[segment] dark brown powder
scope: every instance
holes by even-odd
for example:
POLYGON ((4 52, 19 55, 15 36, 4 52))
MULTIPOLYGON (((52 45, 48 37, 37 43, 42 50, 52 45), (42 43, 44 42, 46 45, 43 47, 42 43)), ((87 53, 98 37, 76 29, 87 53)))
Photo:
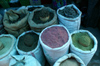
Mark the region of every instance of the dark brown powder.
POLYGON ((18 47, 19 49, 25 51, 26 52, 34 50, 36 47, 38 42, 38 38, 39 38, 37 34, 33 33, 29 32, 31 33, 28 33, 24 35, 19 38, 18 47))
POLYGON ((79 16, 77 15, 79 15, 74 7, 66 7, 62 10, 59 10, 59 14, 60 14, 68 18, 74 18, 79 16))
POLYGON ((41 38, 43 42, 43 43, 52 48, 55 48, 60 47, 65 44, 68 40, 68 34, 65 28, 56 26, 57 27, 52 27, 47 29, 42 33, 41 38))
POLYGON ((52 20, 53 19, 54 15, 52 12, 50 12, 48 10, 45 10, 45 13, 43 13, 44 9, 41 10, 39 11, 34 12, 34 15, 32 20, 37 24, 43 24, 46 23, 52 20), (47 21, 42 21, 40 20, 40 17, 44 17, 49 15, 51 17, 47 21), (43 11, 42 10, 43 10, 43 11))

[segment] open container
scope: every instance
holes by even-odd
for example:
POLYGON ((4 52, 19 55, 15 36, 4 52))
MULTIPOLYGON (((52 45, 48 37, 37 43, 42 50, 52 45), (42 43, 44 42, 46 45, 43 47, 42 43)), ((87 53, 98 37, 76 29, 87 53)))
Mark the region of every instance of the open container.
POLYGON ((73 31, 75 32, 71 33, 71 36, 77 33, 86 33, 84 32, 88 33, 89 37, 92 39, 94 44, 92 49, 87 51, 85 51, 76 47, 75 46, 73 43, 73 41, 71 41, 70 51, 78 56, 82 59, 86 66, 87 66, 87 65, 90 61, 94 55, 97 49, 97 42, 98 44, 97 40, 93 34, 86 30, 76 30, 78 31, 73 31))
MULTIPOLYGON (((17 41, 16 41, 16 49, 20 55, 30 55, 34 57, 41 63, 42 66, 44 66, 45 63, 45 58, 44 58, 44 55, 40 43, 38 42, 38 39, 36 39, 36 37, 31 36, 33 37, 33 39, 27 38, 24 40, 24 38, 21 38, 27 34, 32 33, 33 35, 38 36, 38 35, 34 33, 34 31, 33 30, 27 31, 22 33, 22 34, 17 38, 17 41), (24 45, 23 49, 21 49, 22 46, 20 46, 20 48, 19 48, 19 45, 20 45, 26 42, 25 41, 27 41, 27 43, 30 43, 30 40, 33 40, 34 41, 36 39, 36 40, 34 44, 35 44, 35 47, 33 48, 31 47, 31 49, 29 49, 30 47, 28 47, 26 44, 24 45), (19 41, 21 41, 21 40, 23 41, 24 40, 24 42, 20 42, 20 44, 19 44, 19 41), (20 39, 22 39, 20 40, 20 39), (25 48, 25 47, 27 47, 25 48), (29 40, 28 39, 29 39, 29 40), (28 49, 29 49, 29 50, 28 49), (27 51, 28 50, 28 51, 27 51)), ((32 46, 34 46, 33 44, 32 46)), ((29 44, 29 45, 31 45, 29 44)), ((39 37, 38 37, 39 38, 39 37)))
POLYGON ((16 54, 15 45, 16 39, 13 35, 7 34, 3 34, 1 35, 0 36, 0 66, 9 66, 9 62, 10 62, 11 55, 15 55, 16 54))
POLYGON ((28 30, 29 29, 28 20, 29 12, 24 8, 26 7, 21 8, 23 7, 20 8, 16 10, 13 10, 11 9, 7 11, 5 10, 3 21, 4 29, 10 34, 15 35, 13 36, 17 37, 22 33, 28 30))
MULTIPOLYGON (((59 23, 65 26, 66 26, 70 33, 71 33, 76 30, 79 30, 81 21, 81 17, 82 13, 81 12, 74 4, 69 4, 71 5, 67 5, 62 7, 58 9, 57 8, 57 13, 59 21, 59 23), (77 13, 79 15, 73 18, 65 17, 64 15, 66 14, 63 15, 58 12, 66 8, 67 7, 72 7, 77 13)), ((72 14, 73 14, 73 13, 72 12, 72 14)), ((69 16, 69 15, 68 14, 68 16, 69 16)))
POLYGON ((66 66, 68 65, 69 66, 73 66, 71 65, 76 66, 86 66, 82 60, 76 55, 72 53, 68 53, 70 54, 67 54, 57 60, 53 66, 65 66, 66 63, 66 66), (68 61, 66 60, 69 60, 70 58, 72 60, 68 61), (71 58, 75 59, 73 61, 71 58))
POLYGON ((57 15, 55 11, 55 10, 52 9, 48 7, 41 7, 43 8, 38 8, 32 11, 30 15, 29 16, 28 21, 30 28, 36 32, 40 33, 43 29, 47 27, 52 25, 57 24, 57 15), (44 13, 44 11, 45 11, 45 12, 44 13), (41 12, 42 12, 42 13, 41 14, 41 12), (43 15, 42 16, 42 14, 43 14, 43 15), (44 15, 45 15, 45 16, 44 17, 44 15))
MULTIPOLYGON (((69 32, 65 26, 61 25, 53 25, 51 26, 50 26, 44 29, 40 34, 39 38, 40 44, 41 44, 45 55, 48 61, 51 66, 55 63, 55 61, 61 57, 62 56, 66 54, 68 54, 69 50, 69 46, 71 41, 71 37, 69 32), (62 45, 59 47, 53 48, 45 44, 43 43, 45 42, 43 42, 41 37, 45 30, 50 29, 48 28, 51 28, 56 27, 63 28, 65 32, 66 32, 68 36, 67 35, 68 39, 68 41, 66 38, 67 42, 66 42, 62 45)), ((54 31, 55 33, 57 32, 55 31, 54 31)), ((51 40, 50 42, 52 43, 51 40)), ((56 35, 58 35, 57 33, 56 35)), ((48 39, 48 38, 47 37, 47 39, 48 39)), ((53 46, 53 45, 52 44, 52 46, 53 46)))

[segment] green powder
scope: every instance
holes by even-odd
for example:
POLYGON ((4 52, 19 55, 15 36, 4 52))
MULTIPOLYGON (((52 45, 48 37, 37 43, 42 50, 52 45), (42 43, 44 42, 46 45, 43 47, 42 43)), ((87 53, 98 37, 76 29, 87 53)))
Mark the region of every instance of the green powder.
POLYGON ((79 32, 81 33, 77 33, 72 35, 72 39, 74 46, 82 50, 87 51, 92 49, 94 45, 94 42, 93 41, 88 34, 89 33, 83 32, 79 32))
POLYGON ((80 63, 77 62, 75 58, 70 58, 66 60, 61 63, 60 66, 80 66, 80 63))

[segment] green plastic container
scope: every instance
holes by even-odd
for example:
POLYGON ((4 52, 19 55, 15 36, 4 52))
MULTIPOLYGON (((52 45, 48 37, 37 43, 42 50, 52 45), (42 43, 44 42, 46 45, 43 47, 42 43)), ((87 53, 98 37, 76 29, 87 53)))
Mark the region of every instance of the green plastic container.
POLYGON ((19 1, 22 6, 26 6, 30 5, 30 4, 29 0, 19 0, 19 1))
POLYGON ((9 8, 10 6, 8 2, 10 1, 6 0, 0 0, 0 5, 4 8, 9 8))

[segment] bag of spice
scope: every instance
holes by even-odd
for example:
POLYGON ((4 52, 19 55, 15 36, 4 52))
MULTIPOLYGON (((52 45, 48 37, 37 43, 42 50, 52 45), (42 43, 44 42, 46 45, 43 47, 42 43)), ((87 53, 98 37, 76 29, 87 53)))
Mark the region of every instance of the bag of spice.
POLYGON ((52 9, 48 7, 42 7, 44 8, 40 8, 33 10, 28 19, 28 22, 32 30, 37 31, 35 32, 40 32, 45 28, 51 25, 57 24, 57 16, 55 10, 52 9))
POLYGON ((58 18, 60 23, 67 27, 70 33, 76 30, 79 30, 81 21, 81 14, 82 14, 80 10, 73 4, 69 4, 71 5, 64 6, 58 9, 57 8, 57 12, 58 18))
POLYGON ((70 41, 71 41, 71 37, 69 32, 65 26, 61 25, 53 25, 51 26, 50 26, 46 28, 40 33, 39 40, 41 45, 42 45, 44 53, 48 61, 51 66, 54 64, 57 59, 64 55, 68 53, 69 49, 70 41))
POLYGON ((72 53, 68 53, 70 54, 67 54, 58 59, 53 66, 86 66, 82 60, 76 55, 72 53))
POLYGON ((41 66, 41 65, 34 57, 27 55, 13 55, 11 58, 9 65, 10 66, 41 66))
POLYGON ((15 49, 14 45, 16 41, 16 39, 13 35, 7 34, 4 34, 0 35, 0 66, 9 66, 9 63, 11 55, 13 55, 17 54, 15 49))
POLYGON ((24 30, 23 28, 25 28, 28 24, 28 20, 29 12, 25 9, 21 9, 19 10, 10 10, 6 12, 5 11, 3 22, 5 30, 7 30, 8 33, 12 34, 17 37, 19 35, 23 32, 29 29, 24 30), (14 33, 18 33, 18 35, 14 35, 14 33), (22 32, 22 30, 23 30, 23 31, 22 32))
POLYGON ((20 55, 31 55, 37 59, 41 64, 43 66, 44 66, 45 62, 44 54, 43 53, 40 43, 38 42, 39 38, 39 36, 33 32, 33 30, 29 31, 27 31, 21 34, 17 39, 16 45, 16 49, 20 55))
POLYGON ((93 34, 86 30, 79 30, 77 31, 73 31, 75 32, 71 33, 72 40, 71 44, 70 49, 71 52, 77 55, 82 59, 86 66, 87 66, 87 65, 90 61, 95 53, 97 49, 97 40, 93 34))

